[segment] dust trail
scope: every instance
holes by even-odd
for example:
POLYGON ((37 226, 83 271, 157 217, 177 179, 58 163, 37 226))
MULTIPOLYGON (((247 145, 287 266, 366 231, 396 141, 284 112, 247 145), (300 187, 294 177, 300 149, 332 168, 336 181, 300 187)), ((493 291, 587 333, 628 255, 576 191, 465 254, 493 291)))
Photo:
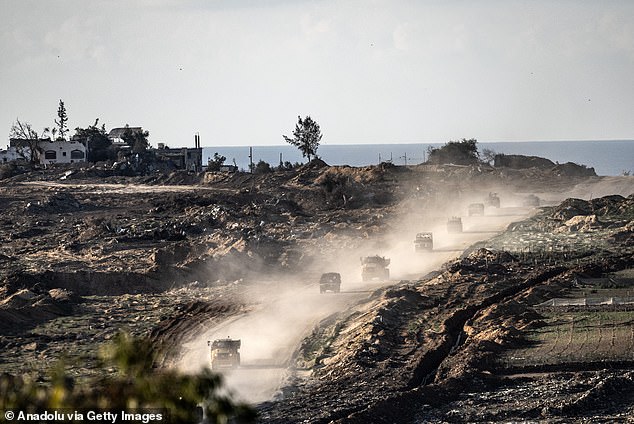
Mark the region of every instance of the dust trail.
POLYGON ((267 284, 268 291, 259 290, 257 294, 259 307, 251 312, 231 319, 206 331, 183 346, 181 358, 177 365, 182 371, 193 372, 209 365, 210 357, 207 341, 227 337, 242 340, 241 357, 242 367, 236 370, 223 371, 227 385, 240 399, 255 403, 272 399, 285 383, 292 354, 319 321, 336 312, 345 310, 369 295, 369 291, 391 284, 400 279, 415 279, 437 268, 443 263, 460 255, 465 248, 477 241, 487 239, 503 229, 510 223, 528 214, 530 209, 514 209, 512 213, 464 219, 465 232, 461 234, 447 234, 444 216, 410 216, 394 226, 395 230, 382 244, 384 249, 376 251, 376 244, 349 252, 343 252, 336 259, 323 264, 323 272, 332 271, 342 273, 342 293, 336 295, 329 293, 320 295, 317 282, 297 280, 289 284, 267 284), (391 257, 391 281, 361 281, 359 257, 367 254, 379 254, 391 257), (414 251, 413 240, 418 231, 434 231, 435 251, 421 254, 414 251))

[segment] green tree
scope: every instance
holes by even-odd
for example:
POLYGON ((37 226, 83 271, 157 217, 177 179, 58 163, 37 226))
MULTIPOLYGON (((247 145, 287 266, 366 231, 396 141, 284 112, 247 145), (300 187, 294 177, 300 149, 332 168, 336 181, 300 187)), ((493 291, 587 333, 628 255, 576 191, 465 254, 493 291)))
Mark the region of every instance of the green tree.
POLYGON ((457 164, 462 165, 477 164, 479 161, 479 157, 476 139, 464 139, 457 141, 450 141, 440 148, 436 148, 430 147, 428 150, 428 163, 435 164, 457 164))
POLYGON ((261 174, 270 173, 273 171, 269 163, 266 162, 262 160, 258 160, 260 161, 254 166, 253 173, 257 174, 261 174))
POLYGON ((127 145, 131 146, 133 153, 144 153, 148 149, 149 145, 147 138, 149 135, 149 131, 137 130, 132 130, 127 123, 124 132, 121 137, 127 145))
POLYGON ((73 138, 83 143, 87 149, 87 160, 90 162, 104 161, 110 159, 115 159, 111 147, 113 142, 108 138, 104 123, 100 128, 98 125, 99 119, 97 118, 94 124, 85 128, 76 128, 73 138))
POLYGON ((323 135, 322 135, 319 124, 313 120, 310 116, 307 116, 302 120, 301 116, 298 116, 298 122, 293 133, 293 138, 290 138, 285 135, 282 136, 286 142, 297 147, 301 151, 303 156, 307 158, 309 163, 311 160, 311 156, 316 157, 317 150, 323 135))
POLYGON ((68 119, 66 109, 63 101, 60 98, 58 109, 58 119, 54 121, 58 127, 59 139, 65 139, 65 136, 68 131, 67 124, 68 119))
POLYGON ((225 160, 226 162, 226 157, 215 152, 214 155, 213 159, 209 160, 208 163, 207 170, 210 171, 219 171, 221 166, 224 165, 225 160))

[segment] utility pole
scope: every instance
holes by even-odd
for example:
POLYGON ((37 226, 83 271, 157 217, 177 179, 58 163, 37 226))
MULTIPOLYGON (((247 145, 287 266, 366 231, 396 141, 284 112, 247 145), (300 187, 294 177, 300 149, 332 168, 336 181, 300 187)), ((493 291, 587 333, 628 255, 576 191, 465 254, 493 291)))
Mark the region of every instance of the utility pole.
POLYGON ((404 155, 399 157, 399 158, 404 159, 404 165, 407 166, 407 155, 405 151, 404 155))
POLYGON ((253 163, 252 147, 249 147, 249 168, 251 173, 253 173, 254 170, 253 163))

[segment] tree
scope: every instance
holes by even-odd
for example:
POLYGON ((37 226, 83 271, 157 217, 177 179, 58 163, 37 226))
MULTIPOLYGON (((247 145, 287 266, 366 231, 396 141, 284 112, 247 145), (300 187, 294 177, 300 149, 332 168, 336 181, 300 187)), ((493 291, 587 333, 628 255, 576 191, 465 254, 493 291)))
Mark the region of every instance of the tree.
POLYGON ((90 162, 104 161, 110 159, 114 159, 112 149, 111 151, 112 141, 108 138, 104 124, 100 127, 98 127, 98 123, 99 119, 97 118, 94 124, 86 128, 76 128, 73 138, 78 140, 86 146, 88 152, 87 155, 87 160, 90 162))
POLYGON ((132 153, 144 153, 147 149, 149 147, 149 143, 147 139, 149 135, 149 131, 136 130, 134 131, 126 124, 124 132, 121 137, 125 142, 127 144, 132 147, 132 153))
POLYGON ((226 161, 226 157, 215 152, 214 155, 213 159, 209 160, 208 163, 207 170, 210 171, 219 171, 221 167, 224 163, 226 161))
POLYGON ((293 139, 283 135, 284 140, 288 143, 297 147, 308 160, 310 163, 311 156, 315 156, 322 137, 319 124, 312 120, 311 116, 306 116, 303 121, 300 115, 298 118, 298 122, 293 133, 293 139))
POLYGON ((63 101, 60 98, 58 109, 58 119, 54 121, 58 128, 59 138, 64 140, 66 132, 69 132, 66 124, 68 120, 66 109, 63 101))
POLYGON ((486 163, 491 164, 494 162, 495 156, 498 154, 493 149, 485 148, 482 150, 481 157, 483 162, 486 163))
POLYGON ((266 162, 262 160, 258 160, 260 161, 254 166, 253 173, 258 174, 263 174, 270 173, 273 171, 269 163, 266 162))
POLYGON ((25 159, 30 159, 31 164, 35 164, 39 163, 42 150, 39 146, 40 137, 36 131, 32 129, 31 123, 26 122, 22 122, 17 117, 15 122, 12 126, 9 135, 10 139, 15 140, 15 146, 19 154, 25 159))
POLYGON ((457 164, 462 165, 477 164, 479 160, 479 156, 477 146, 477 139, 463 139, 459 141, 451 141, 439 148, 430 147, 428 150, 428 163, 435 164, 457 164))

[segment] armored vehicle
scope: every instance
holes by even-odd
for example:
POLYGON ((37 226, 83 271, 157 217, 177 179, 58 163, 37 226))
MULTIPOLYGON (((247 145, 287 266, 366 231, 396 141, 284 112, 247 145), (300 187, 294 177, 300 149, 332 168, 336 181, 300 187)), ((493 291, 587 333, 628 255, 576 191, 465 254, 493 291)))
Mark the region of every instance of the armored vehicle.
POLYGON ((328 291, 331 291, 335 293, 339 293, 341 284, 341 277, 339 273, 333 272, 329 272, 321 275, 320 282, 319 281, 320 287, 320 293, 324 293, 328 291))
POLYGON ((468 215, 471 216, 483 216, 484 214, 484 204, 482 203, 473 203, 468 206, 468 215))
POLYGON ((226 339, 217 339, 212 342, 208 341, 208 346, 210 346, 211 352, 211 369, 214 370, 232 368, 237 368, 240 364, 240 355, 239 350, 241 346, 241 341, 228 338, 226 339))
POLYGON ((463 230, 462 221, 460 217, 452 217, 448 219, 447 226, 447 232, 450 233, 461 233, 463 230))
POLYGON ((415 250, 416 252, 429 251, 433 251, 433 234, 429 232, 422 232, 417 234, 414 242, 415 250))
POLYGON ((390 259, 376 255, 361 258, 362 268, 362 280, 366 281, 374 279, 385 280, 389 279, 389 269, 386 269, 390 263, 390 259))
POLYGON ((488 196, 485 200, 486 207, 487 206, 491 206, 496 208, 500 208, 500 199, 497 194, 497 193, 490 192, 488 196))

